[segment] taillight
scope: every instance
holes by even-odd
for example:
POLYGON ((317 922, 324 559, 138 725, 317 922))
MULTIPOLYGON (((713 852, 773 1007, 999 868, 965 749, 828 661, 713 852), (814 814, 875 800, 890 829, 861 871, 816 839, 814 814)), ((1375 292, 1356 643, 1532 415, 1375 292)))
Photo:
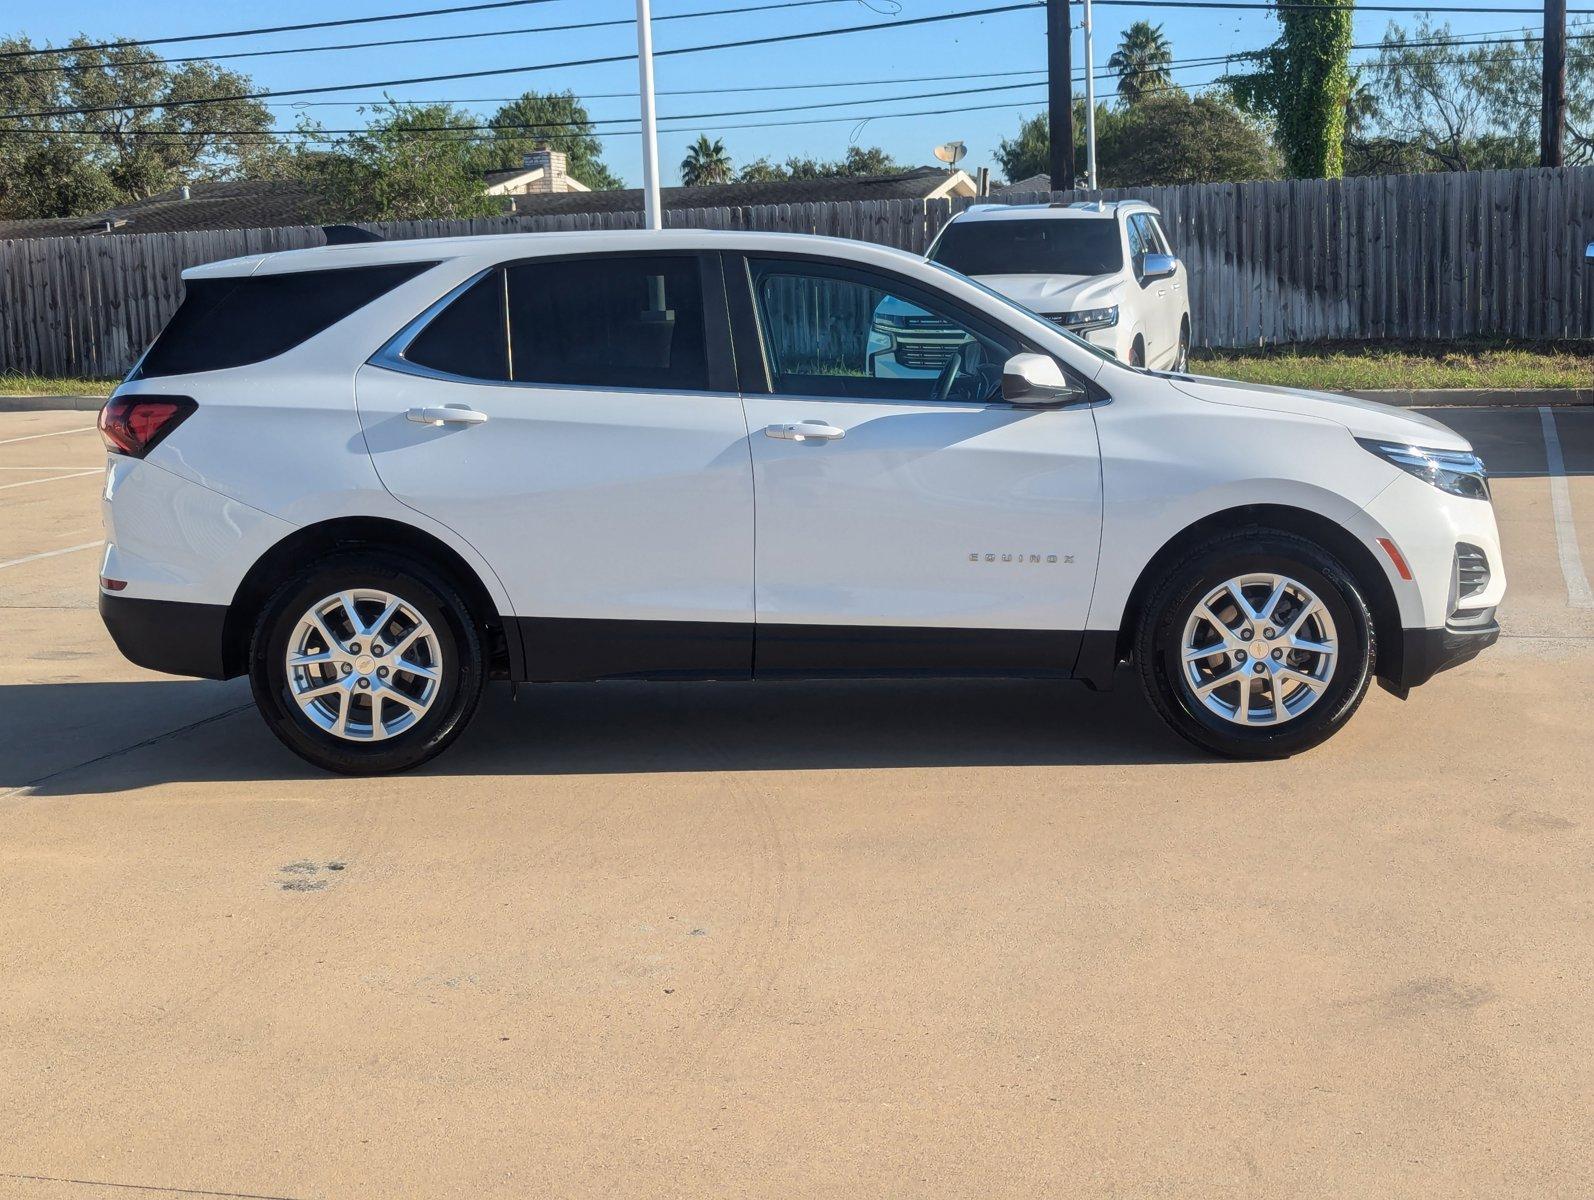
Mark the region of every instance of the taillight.
POLYGON ((198 407, 192 398, 181 396, 134 394, 111 397, 100 411, 98 426, 108 450, 141 458, 185 420, 198 407))

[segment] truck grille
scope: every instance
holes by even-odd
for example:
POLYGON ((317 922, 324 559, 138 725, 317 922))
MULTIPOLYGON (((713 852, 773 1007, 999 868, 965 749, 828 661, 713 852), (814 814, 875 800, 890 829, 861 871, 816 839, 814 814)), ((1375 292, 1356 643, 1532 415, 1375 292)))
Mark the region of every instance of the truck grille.
POLYGON ((941 370, 959 347, 961 343, 899 341, 896 348, 896 357, 899 364, 912 369, 941 370))
POLYGON ((1485 552, 1473 544, 1461 543, 1456 546, 1455 562, 1458 598, 1463 599, 1479 594, 1487 589, 1491 577, 1489 564, 1485 552))

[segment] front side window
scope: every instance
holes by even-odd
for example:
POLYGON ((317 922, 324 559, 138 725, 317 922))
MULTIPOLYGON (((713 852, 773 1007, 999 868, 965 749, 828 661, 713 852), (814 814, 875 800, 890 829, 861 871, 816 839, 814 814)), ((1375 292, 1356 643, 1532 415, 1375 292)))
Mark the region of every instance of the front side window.
POLYGON ((1138 215, 1132 215, 1127 222, 1127 232, 1132 268, 1137 277, 1143 273, 1145 255, 1154 249, 1149 240, 1143 218, 1138 215))
POLYGON ((1092 276, 1116 272, 1122 268, 1123 258, 1117 224, 1110 216, 1059 216, 1047 218, 1012 218, 954 221, 945 228, 929 255, 932 260, 968 276, 1023 274, 1092 276))
POLYGON ((755 260, 750 264, 755 303, 773 389, 778 395, 837 396, 865 399, 986 401, 999 394, 1002 364, 1017 350, 1017 343, 974 330, 929 296, 870 274, 782 260, 755 260))
POLYGON ((510 376, 514 381, 558 385, 702 391, 709 389, 700 262, 693 256, 606 256, 597 258, 524 262, 507 267, 510 376))

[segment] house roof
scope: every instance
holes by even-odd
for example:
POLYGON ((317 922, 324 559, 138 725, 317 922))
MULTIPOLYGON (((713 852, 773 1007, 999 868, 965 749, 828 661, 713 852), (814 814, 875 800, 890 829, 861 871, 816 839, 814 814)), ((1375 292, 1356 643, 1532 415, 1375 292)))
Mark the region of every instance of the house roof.
POLYGON ((188 200, 179 188, 87 216, 23 221, 0 221, 0 239, 74 236, 99 233, 137 234, 197 230, 243 229, 313 224, 314 196, 304 184, 291 181, 236 181, 190 184, 188 200))
POLYGON ((1036 192, 1048 192, 1052 190, 1050 177, 1046 174, 1037 174, 992 188, 992 192, 1017 192, 1021 193, 1036 192))
MULTIPOLYGON (((972 196, 976 188, 966 172, 927 167, 890 175, 833 177, 664 188, 661 195, 664 208, 729 207, 818 202, 899 199, 923 200, 948 195, 972 196)), ((643 210, 643 195, 640 189, 612 189, 583 193, 514 195, 516 215, 550 215, 643 210)))

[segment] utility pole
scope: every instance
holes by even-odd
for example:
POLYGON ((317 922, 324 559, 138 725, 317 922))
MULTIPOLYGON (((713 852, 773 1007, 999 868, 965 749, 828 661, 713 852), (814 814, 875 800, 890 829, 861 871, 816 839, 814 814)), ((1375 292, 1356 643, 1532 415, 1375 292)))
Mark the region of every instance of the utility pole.
POLYGON ((1083 40, 1085 63, 1085 135, 1087 187, 1092 192, 1098 190, 1094 109, 1095 105, 1092 15, 1091 0, 1083 0, 1083 40))
POLYGON ((1049 166, 1052 191, 1072 191, 1075 185, 1075 168, 1071 81, 1071 25, 1069 0, 1047 0, 1049 139, 1049 166))
POLYGON ((1545 0, 1544 19, 1540 165, 1544 167, 1558 167, 1563 165, 1563 153, 1566 105, 1566 0, 1545 0))
POLYGON ((651 31, 650 0, 637 0, 637 33, 641 128, 645 228, 652 230, 662 229, 661 202, 659 175, 651 31))

